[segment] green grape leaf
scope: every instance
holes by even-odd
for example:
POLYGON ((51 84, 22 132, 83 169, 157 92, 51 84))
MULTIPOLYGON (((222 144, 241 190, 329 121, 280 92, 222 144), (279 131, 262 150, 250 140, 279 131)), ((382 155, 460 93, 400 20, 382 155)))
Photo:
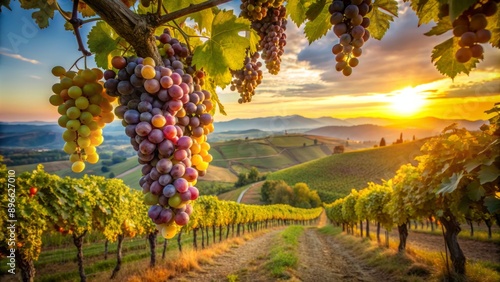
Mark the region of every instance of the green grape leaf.
POLYGON ((495 165, 491 165, 487 166, 488 165, 482 165, 480 169, 478 177, 479 179, 481 184, 483 184, 495 181, 496 179, 500 177, 500 169, 498 169, 495 165))
POLYGON ((453 173, 453 175, 449 178, 444 178, 440 186, 441 189, 436 192, 438 194, 451 193, 456 190, 459 184, 459 183, 463 176, 463 172, 459 172, 461 173, 453 173))
POLYGON ((204 10, 194 13, 190 14, 188 17, 192 19, 197 23, 198 29, 201 33, 204 30, 208 31, 206 32, 211 32, 212 22, 214 18, 214 14, 212 9, 204 9, 204 10))
POLYGON ((73 25, 69 22, 67 20, 64 25, 65 30, 72 31, 74 31, 73 25))
POLYGON ((114 31, 108 24, 103 21, 99 21, 95 26, 93 26, 89 34, 87 43, 89 48, 92 53, 95 53, 95 61, 97 66, 104 69, 110 69, 111 67, 109 54, 115 50, 118 46, 118 40, 116 35, 114 31))
POLYGON ((453 37, 438 45, 433 48, 431 59, 434 64, 439 72, 444 75, 448 76, 453 79, 460 73, 465 73, 468 75, 472 69, 476 67, 476 63, 477 63, 479 59, 473 58, 468 62, 463 64, 456 61, 455 56, 456 51, 460 48, 458 44, 458 38, 453 37))
MULTIPOLYGON (((492 35, 492 36, 489 42, 493 47, 500 48, 500 13, 498 12, 493 15, 494 16, 488 17, 488 24, 486 28, 486 29, 491 31, 492 35)), ((500 11, 500 2, 498 5, 497 3, 497 7, 500 11)))
MULTIPOLYGON (((32 13, 32 17, 41 29, 45 28, 49 26, 49 18, 53 20, 54 14, 54 8, 49 5, 49 4, 44 2, 44 5, 39 8, 41 9, 32 13)), ((42 2, 44 1, 39 1, 42 2)))
POLYGON ((257 46, 258 46, 260 41, 260 37, 257 32, 253 29, 251 29, 249 33, 249 45, 250 51, 252 54, 258 51, 257 46))
POLYGON ((368 28, 368 32, 369 30, 371 36, 377 40, 381 40, 390 26, 390 22, 394 21, 394 17, 397 17, 398 9, 397 2, 394 0, 383 0, 379 1, 375 1, 373 4, 373 10, 367 16, 372 24, 368 28))
POLYGON ((489 212, 493 214, 500 213, 500 197, 489 196, 485 198, 484 203, 489 212))
POLYGON ((436 26, 432 27, 432 29, 424 34, 424 35, 428 36, 439 35, 443 34, 448 31, 452 29, 452 25, 450 19, 449 21, 449 17, 446 17, 439 21, 436 26))
POLYGON ((328 10, 328 5, 324 5, 323 9, 319 15, 313 20, 308 21, 305 25, 304 32, 310 44, 324 36, 332 26, 330 22, 330 14, 328 10))
POLYGON ((418 25, 419 26, 423 24, 426 24, 432 21, 437 22, 439 21, 439 16, 438 18, 440 2, 439 0, 421 0, 419 1, 411 1, 411 6, 414 11, 415 11, 417 16, 419 20, 418 25))
POLYGON ((296 24, 298 28, 307 19, 306 12, 311 5, 311 1, 309 0, 289 0, 286 5, 286 9, 287 13, 295 24, 296 24))
POLYGON ((232 11, 220 11, 215 17, 212 26, 212 30, 210 38, 200 45, 195 48, 192 62, 199 68, 206 70, 214 80, 217 86, 224 88, 231 82, 232 77, 230 69, 234 70, 239 69, 243 66, 243 62, 246 55, 246 48, 249 48, 250 39, 239 35, 239 32, 250 30, 250 21, 242 18, 237 18, 232 11))
POLYGON ((2 12, 2 6, 5 6, 8 10, 12 11, 11 7, 10 6, 10 0, 0 0, 0 12, 2 12))
POLYGON ((317 1, 311 4, 310 5, 305 14, 306 18, 311 21, 315 20, 322 12, 326 6, 327 10, 329 5, 326 5, 326 0, 315 0, 317 1))
POLYGON ((458 16, 459 16, 466 10, 477 2, 477 0, 451 0, 449 1, 450 13, 450 17, 453 22, 458 16))
POLYGON ((478 201, 485 195, 485 191, 484 189, 478 181, 472 181, 467 187, 467 195, 470 200, 474 201, 478 201))

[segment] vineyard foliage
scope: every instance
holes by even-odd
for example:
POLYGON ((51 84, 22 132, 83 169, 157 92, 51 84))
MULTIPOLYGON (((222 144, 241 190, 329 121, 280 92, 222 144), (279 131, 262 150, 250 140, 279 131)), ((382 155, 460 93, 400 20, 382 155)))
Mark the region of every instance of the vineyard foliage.
POLYGON ((465 260, 456 240, 456 236, 460 231, 459 222, 464 222, 466 218, 474 218, 478 220, 489 220, 500 217, 500 173, 499 118, 500 109, 498 104, 488 113, 497 113, 490 121, 490 125, 483 125, 479 131, 471 132, 452 125, 444 129, 440 135, 427 141, 422 147, 422 155, 417 157, 418 165, 405 164, 401 166, 394 177, 380 184, 368 183, 367 187, 359 191, 353 190, 349 195, 326 206, 328 218, 335 222, 352 226, 366 219, 376 221, 389 230, 395 225, 405 225, 410 220, 424 220, 428 218, 438 218, 446 229, 445 235, 455 270, 460 274, 461 256, 465 260))
POLYGON ((367 182, 372 182, 381 183, 381 179, 388 179, 395 175, 393 173, 402 165, 410 162, 414 162, 414 158, 420 154, 419 148, 424 144, 425 140, 420 140, 412 142, 379 148, 333 155, 291 167, 268 175, 267 180, 282 180, 291 185, 301 182, 307 183, 311 189, 317 190, 320 197, 323 202, 331 202, 348 194, 352 188, 361 189, 365 187, 367 182))
MULTIPOLYGON (((141 236, 155 231, 155 224, 151 222, 147 214, 148 207, 142 203, 142 193, 125 186, 120 179, 109 179, 98 176, 85 176, 80 179, 66 177, 62 178, 45 172, 40 164, 35 171, 23 173, 17 177, 16 192, 17 221, 19 225, 16 231, 16 240, 18 250, 24 260, 37 260, 41 250, 41 235, 45 232, 58 232, 71 235, 94 231, 101 233, 110 241, 115 241, 118 235, 129 237, 141 236), (29 196, 30 187, 36 187, 38 191, 34 196, 29 196)), ((202 196, 195 202, 195 208, 186 231, 202 227, 223 226, 261 222, 271 220, 295 220, 299 221, 315 219, 321 214, 323 208, 309 209, 302 209, 284 205, 254 206, 222 201, 213 196, 202 196)), ((0 245, 1 249, 5 250, 9 248, 7 237, 2 233, 0 245)), ((9 201, 7 193, 2 193, 1 206, 6 206, 9 201)), ((7 167, 2 164, 0 168, 0 175, 7 176, 7 167)), ((7 219, 6 209, 2 209, 0 217, 3 222, 7 219)), ((7 184, 4 177, 2 181, 2 191, 7 191, 7 184)))

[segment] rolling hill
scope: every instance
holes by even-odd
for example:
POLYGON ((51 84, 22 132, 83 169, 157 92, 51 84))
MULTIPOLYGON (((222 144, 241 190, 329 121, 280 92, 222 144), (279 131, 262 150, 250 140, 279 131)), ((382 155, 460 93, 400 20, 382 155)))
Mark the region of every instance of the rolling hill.
POLYGON ((377 148, 350 152, 341 154, 337 154, 323 158, 298 165, 272 173, 267 176, 267 180, 283 180, 290 185, 300 182, 308 184, 311 189, 317 190, 321 198, 325 202, 330 202, 338 198, 343 197, 349 193, 351 189, 361 189, 366 187, 367 182, 371 182, 381 183, 381 179, 388 179, 394 176, 395 172, 402 164, 410 163, 415 163, 414 158, 420 154, 420 148, 426 140, 419 140, 417 141, 377 148))

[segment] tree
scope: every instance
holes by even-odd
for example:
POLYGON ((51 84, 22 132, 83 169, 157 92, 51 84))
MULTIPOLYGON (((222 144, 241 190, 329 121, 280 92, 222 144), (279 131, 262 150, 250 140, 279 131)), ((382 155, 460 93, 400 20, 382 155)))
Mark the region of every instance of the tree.
POLYGON ((247 176, 248 183, 250 183, 257 182, 259 179, 259 172, 256 167, 252 167, 248 173, 247 176))
POLYGON ((314 145, 317 145, 318 144, 318 140, 316 139, 314 139, 313 143, 314 141, 314 145))
POLYGON ((274 204, 286 204, 291 205, 293 201, 293 197, 294 197, 292 188, 285 183, 283 182, 284 183, 279 183, 277 184, 274 192, 271 197, 271 203, 274 204))
POLYGON ((261 201, 267 204, 271 203, 272 194, 273 195, 275 190, 278 185, 286 185, 286 183, 282 180, 269 180, 265 181, 261 189, 261 201))
POLYGON ((379 144, 380 147, 386 146, 386 142, 384 138, 382 137, 379 144))

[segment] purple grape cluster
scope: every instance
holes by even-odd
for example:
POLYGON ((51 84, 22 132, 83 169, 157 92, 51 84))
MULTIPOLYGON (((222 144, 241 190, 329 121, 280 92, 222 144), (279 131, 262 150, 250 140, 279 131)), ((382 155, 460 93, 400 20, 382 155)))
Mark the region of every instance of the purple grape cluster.
POLYGON ((329 11, 331 15, 330 21, 333 26, 333 31, 339 39, 339 43, 333 46, 332 52, 335 56, 336 64, 335 68, 338 72, 342 71, 343 75, 348 76, 352 74, 352 68, 356 67, 359 63, 358 57, 363 53, 361 48, 370 37, 370 33, 367 29, 370 24, 370 19, 365 16, 373 10, 372 0, 334 0, 329 7, 329 11))
POLYGON ((286 26, 287 22, 286 17, 286 8, 282 5, 275 8, 269 8, 266 16, 261 19, 252 22, 252 28, 256 30, 260 37, 259 50, 262 50, 261 58, 265 61, 266 67, 271 74, 276 74, 280 71, 281 57, 284 52, 284 47, 286 44, 286 26))
POLYGON ((269 7, 278 7, 283 4, 284 0, 242 0, 240 7, 242 16, 252 21, 257 20, 262 20, 267 15, 269 7))
MULTIPOLYGON (((255 93, 255 88, 261 84, 263 76, 262 70, 260 70, 262 63, 257 61, 261 55, 257 52, 245 58, 244 65, 242 69, 236 71, 232 71, 233 80, 232 80, 230 88, 232 92, 237 90, 240 95, 238 101, 240 104, 245 103, 251 101, 252 97, 255 93)), ((247 54, 249 52, 247 49, 247 54)))
POLYGON ((108 70, 104 73, 106 90, 109 95, 118 96, 119 105, 115 109, 115 115, 121 119, 132 146, 137 152, 139 163, 143 164, 141 177, 139 183, 143 190, 145 204, 151 205, 148 215, 162 233, 171 232, 173 225, 182 226, 187 224, 192 210, 191 202, 197 199, 199 192, 195 185, 198 177, 205 174, 212 157, 208 152, 207 134, 213 131, 213 126, 211 94, 200 86, 187 71, 192 67, 186 65, 187 49, 177 39, 171 38, 167 30, 159 38, 160 44, 159 48, 165 51, 163 59, 164 66, 156 66, 152 58, 126 58, 118 56, 113 58, 112 64, 118 71, 108 70))

